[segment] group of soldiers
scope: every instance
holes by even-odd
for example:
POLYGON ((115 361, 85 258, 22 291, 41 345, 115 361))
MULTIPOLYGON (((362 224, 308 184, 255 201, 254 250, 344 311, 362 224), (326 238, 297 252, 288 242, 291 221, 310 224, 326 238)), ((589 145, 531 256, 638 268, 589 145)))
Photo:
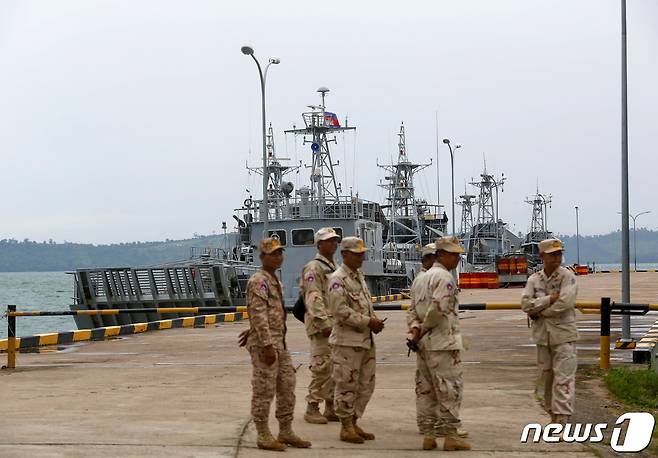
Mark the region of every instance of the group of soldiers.
MULTIPOLYGON (((300 277, 300 293, 305 306, 304 323, 310 343, 310 359, 311 380, 306 398, 305 422, 314 424, 341 423, 339 440, 356 444, 375 439, 375 435, 362 429, 357 422, 363 415, 375 387, 376 357, 374 335, 383 331, 385 322, 376 316, 361 267, 367 248, 359 237, 341 237, 331 228, 322 228, 314 235, 318 253, 304 268, 300 277), (339 267, 333 260, 339 245, 344 262, 339 267), (319 411, 324 402, 324 412, 319 411)), ((411 302, 407 318, 409 333, 408 346, 416 352, 417 364, 415 384, 418 429, 423 436, 422 448, 427 451, 437 448, 436 437, 444 437, 443 450, 470 450, 467 431, 462 430, 459 412, 463 393, 461 354, 463 346, 459 325, 458 287, 451 271, 456 268, 464 251, 456 237, 442 237, 422 248, 422 268, 411 286, 411 302)), ((312 444, 297 435, 292 428, 295 399, 295 373, 286 344, 286 315, 281 284, 275 274, 283 262, 283 247, 277 238, 266 238, 259 242, 261 269, 250 278, 247 287, 247 305, 251 327, 240 335, 240 345, 247 345, 253 365, 251 414, 257 430, 257 445, 260 449, 282 451, 288 446, 307 448, 312 444), (275 415, 279 423, 279 435, 275 438, 271 433, 268 422, 270 407, 276 394, 275 415)), ((542 241, 539 246, 545 269, 530 276, 522 297, 522 309, 533 322, 533 337, 536 342, 541 385, 538 392, 553 421, 566 423, 573 412, 575 394, 576 340, 575 311, 576 284, 574 274, 562 267, 562 243, 556 239, 542 241)))

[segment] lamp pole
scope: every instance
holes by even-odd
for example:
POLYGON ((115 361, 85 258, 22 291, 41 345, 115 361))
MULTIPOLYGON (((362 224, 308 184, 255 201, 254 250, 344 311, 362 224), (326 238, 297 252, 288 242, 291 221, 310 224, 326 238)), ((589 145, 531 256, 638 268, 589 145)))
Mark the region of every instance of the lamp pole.
POLYGON ((636 219, 640 216, 646 214, 651 213, 651 211, 646 211, 638 213, 634 216, 631 214, 629 214, 633 221, 633 235, 634 257, 634 269, 637 273, 637 256, 636 235, 636 219))
MULTIPOLYGON (((456 235, 455 222, 455 208, 454 185, 454 152, 449 139, 445 138, 442 142, 449 147, 451 162, 451 186, 452 188, 451 199, 452 217, 451 215, 452 223, 452 235, 454 236, 456 235)), ((461 147, 461 145, 455 145, 455 150, 461 147)))
MULTIPOLYGON (((621 180, 621 186, 622 202, 621 201, 622 220, 622 302, 630 303, 630 278, 629 255, 629 217, 628 174, 628 132, 627 103, 627 38, 626 15, 626 0, 621 0, 621 78, 621 171, 622 175, 621 180)), ((622 331, 621 342, 631 342, 631 320, 630 315, 622 315, 622 331)))
POLYGON ((577 241, 577 265, 580 265, 579 246, 579 207, 575 205, 576 219, 576 234, 577 238, 576 243, 577 241))
POLYGON ((436 164, 437 186, 437 218, 438 216, 438 209, 440 209, 440 187, 439 164, 439 147, 438 124, 438 111, 435 111, 435 124, 436 132, 435 130, 436 138, 436 164))
POLYGON ((251 56, 257 66, 260 80, 261 90, 262 126, 263 169, 263 196, 261 213, 263 220, 263 234, 266 238, 268 234, 269 207, 268 205, 268 188, 269 176, 267 160, 266 133, 266 120, 265 97, 265 89, 267 72, 271 64, 280 64, 280 59, 275 57, 271 57, 263 72, 259 62, 254 54, 254 49, 249 46, 243 46, 240 51, 245 55, 251 56))

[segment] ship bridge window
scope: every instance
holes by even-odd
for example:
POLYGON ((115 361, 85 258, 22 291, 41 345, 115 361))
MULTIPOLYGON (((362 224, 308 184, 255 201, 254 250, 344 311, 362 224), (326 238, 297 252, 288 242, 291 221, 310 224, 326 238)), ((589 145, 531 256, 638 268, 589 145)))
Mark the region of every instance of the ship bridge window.
POLYGON ((280 243, 282 246, 286 246, 287 242, 286 231, 282 229, 278 229, 274 230, 269 230, 268 233, 268 237, 271 237, 278 238, 280 243))
POLYGON ((292 242, 293 246, 303 246, 314 245, 314 233, 313 229, 293 229, 292 232, 292 242))

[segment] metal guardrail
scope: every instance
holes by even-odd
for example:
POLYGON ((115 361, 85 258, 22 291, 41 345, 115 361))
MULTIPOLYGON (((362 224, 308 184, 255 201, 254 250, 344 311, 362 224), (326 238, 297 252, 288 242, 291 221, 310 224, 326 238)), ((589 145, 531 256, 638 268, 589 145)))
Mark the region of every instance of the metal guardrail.
MULTIPOLYGON (((168 313, 190 313, 195 314, 211 312, 217 312, 222 314, 247 311, 247 306, 229 307, 195 307, 120 309, 57 311, 17 311, 15 305, 8 305, 6 313, 8 330, 7 349, 7 369, 15 369, 17 345, 16 328, 16 317, 88 315, 117 315, 127 313, 143 312, 163 314, 168 313)), ((601 298, 601 302, 589 301, 576 301, 576 307, 583 312, 599 310, 601 315, 600 326, 600 369, 608 369, 610 362, 610 321, 611 315, 644 315, 650 311, 658 311, 658 303, 639 304, 616 302, 612 302, 610 298, 601 298)), ((521 303, 473 303, 459 305, 460 310, 521 310, 521 303)), ((408 310, 410 303, 396 304, 377 303, 378 299, 402 300, 402 294, 380 297, 372 297, 373 308, 378 311, 385 311, 408 310)), ((286 307, 287 312, 291 311, 293 307, 286 307)), ((149 323, 140 323, 144 326, 149 323)))

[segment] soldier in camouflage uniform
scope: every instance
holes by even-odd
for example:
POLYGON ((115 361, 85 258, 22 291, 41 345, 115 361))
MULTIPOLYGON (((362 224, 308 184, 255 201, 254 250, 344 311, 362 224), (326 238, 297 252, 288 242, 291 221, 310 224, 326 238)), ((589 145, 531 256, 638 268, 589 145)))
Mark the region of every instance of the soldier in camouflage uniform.
POLYGON ((427 271, 432 267, 436 260, 436 247, 434 243, 431 243, 424 246, 422 250, 421 256, 421 268, 418 275, 427 271))
POLYGON ((340 440, 353 443, 362 443, 375 438, 374 434, 363 431, 355 422, 361 417, 374 390, 375 382, 376 356, 373 335, 382 331, 385 323, 376 317, 372 305, 371 296, 360 268, 367 250, 363 241, 356 237, 345 237, 341 242, 341 252, 344 263, 329 278, 329 306, 334 315, 335 322, 329 341, 332 347, 333 376, 335 384, 334 400, 336 413, 341 422, 340 440))
POLYGON ((455 237, 443 237, 436 240, 437 260, 432 268, 418 277, 412 288, 411 294, 412 300, 408 315, 409 330, 412 340, 418 344, 416 377, 417 421, 424 436, 422 448, 426 450, 436 449, 436 435, 445 436, 443 450, 470 450, 470 445, 461 437, 468 433, 459 432, 460 423, 459 412, 462 399, 463 385, 461 360, 462 340, 459 328, 458 288, 450 271, 458 266, 460 255, 464 251, 455 237))
POLYGON ((310 341, 311 347, 310 351, 311 361, 310 368, 312 376, 307 397, 307 409, 304 418, 307 422, 317 424, 325 424, 329 421, 339 421, 334 411, 334 385, 332 377, 331 350, 328 340, 333 327, 333 316, 328 308, 327 299, 328 276, 337 269, 332 258, 336 251, 340 237, 332 227, 320 229, 315 235, 315 241, 318 251, 314 259, 305 265, 300 280, 300 291, 303 296, 306 309, 304 320, 307 335, 310 341), (319 403, 325 401, 325 410, 323 415, 319 410, 319 403))
POLYGON ((262 449, 281 451, 288 445, 301 448, 310 448, 311 443, 300 438, 291 430, 295 403, 295 373, 286 344, 286 311, 284 306, 282 289, 275 272, 283 264, 283 248, 277 238, 266 238, 259 242, 259 254, 262 265, 261 269, 251 276, 247 284, 247 308, 250 324, 246 345, 251 356, 253 371, 251 412, 258 433, 257 446, 262 449), (270 405, 276 393, 276 417, 279 422, 279 434, 277 440, 271 435, 268 423, 270 405))
POLYGON ((537 393, 545 409, 551 416, 552 421, 564 424, 568 422, 574 410, 575 398, 575 378, 577 366, 576 345, 578 335, 575 317, 575 307, 577 292, 576 278, 572 272, 561 266, 563 247, 560 239, 547 239, 539 243, 540 254, 545 268, 529 277, 522 295, 522 307, 532 321, 532 337, 537 346, 537 355, 539 378, 537 393))

